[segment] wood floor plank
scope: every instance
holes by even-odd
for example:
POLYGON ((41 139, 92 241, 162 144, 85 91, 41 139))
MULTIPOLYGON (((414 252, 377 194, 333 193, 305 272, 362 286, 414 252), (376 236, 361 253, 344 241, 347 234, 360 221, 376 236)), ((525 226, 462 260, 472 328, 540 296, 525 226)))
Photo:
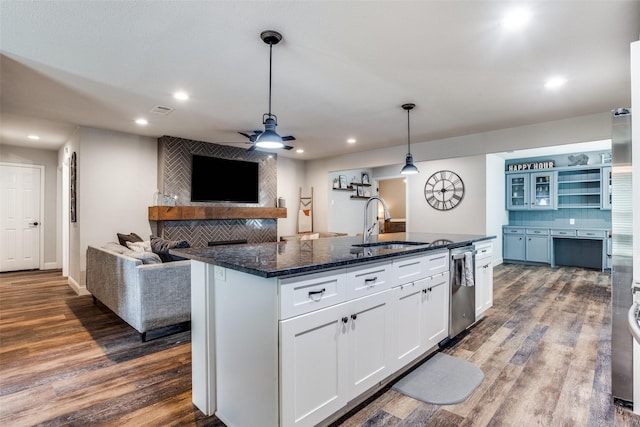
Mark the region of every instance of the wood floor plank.
MULTIPOLYGON (((494 269, 494 305, 480 322, 443 352, 472 362, 483 370, 486 379, 466 401, 456 405, 439 406, 420 402, 387 388, 341 419, 333 426, 463 426, 467 427, 486 426, 640 426, 640 417, 613 402, 610 395, 611 344, 610 274, 567 266, 555 269, 542 266, 502 265, 494 269)), ((191 349, 189 332, 182 332, 142 343, 137 333, 102 304, 94 304, 90 296, 76 296, 58 271, 0 273, 0 426, 45 426, 190 426, 225 427, 215 416, 207 417, 191 404, 191 349)))

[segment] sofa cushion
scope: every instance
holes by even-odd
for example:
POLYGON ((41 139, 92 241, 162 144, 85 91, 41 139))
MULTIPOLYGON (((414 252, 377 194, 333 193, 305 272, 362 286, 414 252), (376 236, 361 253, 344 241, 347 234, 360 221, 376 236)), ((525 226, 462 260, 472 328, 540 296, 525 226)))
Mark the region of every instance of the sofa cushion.
POLYGON ((170 254, 169 251, 171 249, 184 248, 188 248, 190 247, 189 243, 185 240, 180 241, 176 241, 166 240, 160 237, 152 236, 151 239, 151 248, 153 252, 159 255, 163 262, 169 262, 173 261, 184 260, 185 258, 170 254))
POLYGON ((127 251, 129 251, 127 247, 115 242, 109 242, 102 247, 107 250, 118 254, 122 254, 127 251))
POLYGON ((126 244, 127 248, 135 252, 152 252, 151 247, 150 241, 135 242, 131 242, 127 241, 126 244))
POLYGON ((141 252, 129 251, 125 255, 138 259, 144 264, 160 264, 163 262, 159 255, 155 253, 151 252, 144 252, 146 251, 141 252))
POLYGON ((123 246, 126 246, 126 241, 133 242, 142 242, 143 240, 140 236, 135 233, 126 234, 118 233, 117 234, 118 239, 119 243, 123 246))

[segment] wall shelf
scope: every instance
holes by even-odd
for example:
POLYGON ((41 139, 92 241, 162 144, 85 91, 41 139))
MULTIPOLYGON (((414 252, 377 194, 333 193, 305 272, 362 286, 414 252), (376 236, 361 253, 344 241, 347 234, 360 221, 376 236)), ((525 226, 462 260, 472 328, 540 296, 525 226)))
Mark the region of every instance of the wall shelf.
POLYGON ((203 206, 150 206, 148 209, 148 217, 150 221, 178 221, 201 220, 251 219, 274 219, 287 217, 287 208, 263 207, 245 207, 203 206))

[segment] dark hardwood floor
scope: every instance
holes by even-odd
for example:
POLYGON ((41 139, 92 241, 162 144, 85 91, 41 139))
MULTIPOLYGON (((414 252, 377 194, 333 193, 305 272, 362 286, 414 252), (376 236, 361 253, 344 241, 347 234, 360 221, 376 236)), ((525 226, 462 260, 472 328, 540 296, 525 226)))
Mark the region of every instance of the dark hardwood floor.
MULTIPOLYGON (((428 405, 386 389, 335 424, 343 426, 640 426, 640 418, 624 408, 613 404, 610 393, 610 275, 600 272, 575 268, 558 268, 504 265, 495 268, 494 306, 483 320, 443 352, 472 361, 483 370, 486 379, 463 404, 444 406, 428 405)), ((94 305, 90 296, 77 297, 58 271, 0 273, 0 426, 79 426, 98 425, 139 426, 224 426, 216 417, 206 417, 191 404, 190 334, 183 332, 141 343, 137 332, 102 305, 94 305)))

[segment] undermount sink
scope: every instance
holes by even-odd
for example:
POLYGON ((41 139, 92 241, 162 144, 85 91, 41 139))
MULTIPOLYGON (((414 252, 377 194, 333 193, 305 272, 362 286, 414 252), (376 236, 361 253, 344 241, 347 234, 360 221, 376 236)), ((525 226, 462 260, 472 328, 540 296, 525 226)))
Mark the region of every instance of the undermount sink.
POLYGON ((429 243, 421 242, 397 241, 388 241, 386 242, 373 242, 369 243, 357 244, 351 246, 366 248, 391 249, 404 249, 408 247, 426 245, 429 243))

